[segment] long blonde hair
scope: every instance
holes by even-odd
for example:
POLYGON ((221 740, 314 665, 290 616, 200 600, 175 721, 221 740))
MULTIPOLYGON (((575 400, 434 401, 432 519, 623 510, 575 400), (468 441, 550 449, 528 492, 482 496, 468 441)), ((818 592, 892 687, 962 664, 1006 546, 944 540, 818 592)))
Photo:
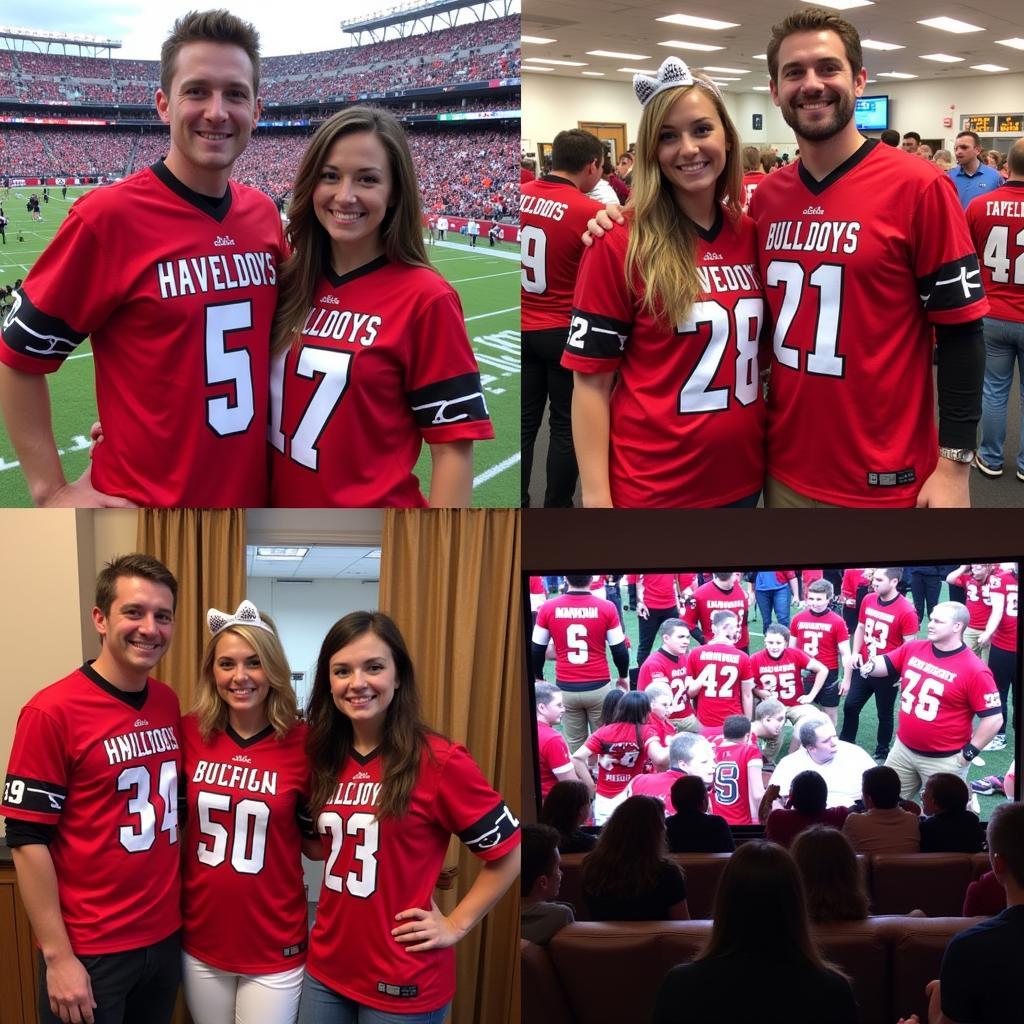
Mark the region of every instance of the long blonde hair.
POLYGON ((423 242, 420 194, 410 149, 402 125, 388 111, 366 106, 354 106, 339 111, 323 123, 312 138, 304 154, 295 178, 293 195, 288 211, 287 239, 292 251, 279 270, 279 301, 272 329, 271 352, 276 355, 292 344, 305 319, 330 252, 330 238, 314 212, 312 197, 331 147, 341 136, 366 131, 374 133, 388 153, 391 176, 391 195, 388 210, 380 227, 381 237, 388 260, 431 269, 423 242))
POLYGON ((283 738, 298 720, 297 703, 289 666, 274 624, 268 615, 261 612, 261 620, 271 626, 273 633, 245 623, 233 624, 209 638, 204 652, 192 711, 196 714, 200 733, 205 742, 216 732, 224 731, 228 723, 228 709, 216 686, 213 669, 217 646, 222 637, 230 633, 235 634, 249 645, 258 656, 269 686, 266 702, 267 717, 278 738, 283 738))
MULTIPOLYGON (((678 206, 672 187, 662 173, 658 160, 659 134, 668 112, 677 99, 691 88, 702 89, 713 102, 724 129, 728 148, 725 166, 716 183, 715 202, 726 206, 734 217, 739 215, 742 201, 742 158, 739 136, 718 93, 695 84, 660 92, 651 99, 643 110, 639 127, 632 190, 626 208, 631 223, 626 262, 627 279, 632 280, 635 273, 644 283, 642 309, 650 315, 667 320, 672 326, 686 319, 702 289, 696 265, 697 228, 678 206)), ((705 78, 698 73, 693 73, 695 78, 705 78)))

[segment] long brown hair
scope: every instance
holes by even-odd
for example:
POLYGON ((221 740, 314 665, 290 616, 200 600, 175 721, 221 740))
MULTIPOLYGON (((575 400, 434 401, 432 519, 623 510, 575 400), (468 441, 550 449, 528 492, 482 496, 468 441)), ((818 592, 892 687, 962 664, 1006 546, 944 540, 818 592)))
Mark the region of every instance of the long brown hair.
POLYGON ((664 805, 656 798, 645 796, 632 796, 616 807, 601 833, 596 846, 582 861, 581 880, 585 890, 602 896, 625 899, 636 897, 654 889, 665 864, 683 871, 668 855, 664 805))
POLYGON ((790 850, 803 881, 809 919, 818 923, 841 921, 863 920, 868 916, 869 902, 863 878, 854 851, 847 838, 835 828, 816 825, 800 833, 791 844, 790 850))
POLYGON ((397 685, 385 718, 381 751, 384 771, 377 818, 403 816, 407 811, 412 789, 418 776, 422 754, 430 731, 420 720, 420 707, 412 663, 403 637, 393 620, 382 612, 358 611, 347 614, 330 628, 321 646, 314 682, 307 709, 308 736, 307 749, 313 776, 310 808, 314 821, 336 788, 339 771, 353 748, 353 732, 350 720, 336 708, 331 692, 329 670, 330 660, 337 652, 368 633, 374 634, 389 647, 395 667, 397 685))
POLYGON ((330 254, 330 238, 316 216, 312 199, 322 169, 331 148, 339 137, 358 132, 373 132, 388 153, 391 176, 391 193, 388 210, 380 227, 385 253, 390 261, 431 269, 423 242, 420 195, 411 153, 403 128, 394 116, 385 110, 366 106, 353 106, 340 111, 324 122, 313 136, 304 154, 295 178, 293 195, 288 211, 287 239, 292 251, 279 270, 279 300, 272 330, 271 353, 278 354, 293 342, 306 317, 317 285, 330 254))
POLYGON ((764 920, 773 922, 773 952, 780 957, 797 955, 816 968, 841 972, 821 957, 810 937, 804 891, 796 865, 790 853, 774 843, 757 840, 744 843, 731 856, 722 874, 714 903, 712 931, 708 943, 694 960, 702 960, 750 952, 763 961, 765 951, 760 936, 764 920))
MULTIPOLYGON (((642 307, 649 315, 663 318, 673 326, 686 318, 702 290, 696 265, 697 228, 678 206, 672 187, 662 173, 658 158, 660 130, 668 112, 677 99, 690 89, 704 90, 713 103, 723 127, 728 148, 724 169, 715 183, 715 204, 725 203, 734 218, 739 215, 742 201, 742 158, 739 136, 717 91, 696 83, 691 86, 665 90, 655 95, 643 109, 639 126, 632 189, 626 208, 630 226, 626 262, 627 279, 631 280, 636 273, 644 283, 642 307)), ((693 77, 710 81, 697 71, 693 77)))
POLYGON ((213 668, 218 644, 223 637, 230 633, 235 634, 248 644, 258 656, 269 687, 266 702, 266 712, 269 722, 278 738, 283 738, 298 720, 297 704, 289 666, 273 621, 266 613, 260 612, 262 621, 272 627, 270 632, 247 623, 238 623, 227 627, 209 638, 203 656, 192 710, 197 716, 199 730, 204 741, 208 741, 213 733, 224 730, 229 722, 228 709, 217 688, 213 668))

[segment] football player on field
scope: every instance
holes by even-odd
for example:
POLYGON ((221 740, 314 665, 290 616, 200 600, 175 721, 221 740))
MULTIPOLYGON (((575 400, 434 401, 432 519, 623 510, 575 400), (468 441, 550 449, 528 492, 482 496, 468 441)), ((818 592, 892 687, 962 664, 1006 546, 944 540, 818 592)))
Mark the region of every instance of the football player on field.
POLYGON ((707 507, 756 505, 763 481, 764 406, 758 368, 758 344, 765 314, 752 223, 742 212, 740 140, 716 85, 672 56, 663 63, 655 79, 636 74, 633 86, 642 106, 632 190, 626 212, 628 224, 588 250, 579 267, 572 322, 562 365, 574 371, 573 432, 586 507, 707 507))
POLYGON ((673 708, 668 717, 676 731, 700 732, 701 727, 687 695, 686 678, 686 658, 690 645, 690 631, 681 619, 671 618, 663 621, 661 625, 662 646, 648 657, 640 667, 637 679, 637 690, 643 691, 654 682, 665 682, 670 686, 673 696, 673 708))
POLYGON ((1003 615, 998 627, 992 636, 988 662, 999 690, 1004 721, 1001 729, 985 749, 990 750, 1000 750, 1006 747, 1005 728, 1009 720, 1008 696, 1014 687, 1017 675, 1018 595, 1018 567, 1016 563, 1002 566, 1002 576, 1005 598, 1003 615))
POLYGON ((713 637, 711 643, 690 652, 687 659, 687 689, 691 699, 696 698, 696 713, 706 735, 719 733, 723 722, 730 714, 743 714, 749 719, 752 715, 753 688, 754 684, 748 656, 736 646, 739 630, 737 616, 732 611, 720 610, 712 613, 711 622, 713 637))
POLYGON ((0 404, 32 498, 37 505, 250 507, 266 504, 266 430, 269 387, 269 336, 277 298, 277 269, 284 257, 281 221, 273 202, 259 191, 230 181, 230 174, 260 116, 258 35, 252 26, 222 10, 183 15, 163 45, 156 107, 162 121, 171 126, 168 154, 156 164, 79 199, 28 275, 3 325, 0 346, 0 404), (88 335, 94 355, 97 405, 105 439, 94 449, 90 467, 74 484, 65 481, 52 429, 46 374, 58 370, 88 335))
POLYGON ((964 588, 966 606, 970 614, 970 621, 963 637, 964 643, 979 656, 984 656, 994 633, 1002 618, 1005 605, 1005 596, 1003 592, 1003 578, 996 565, 976 563, 968 565, 961 565, 948 574, 945 581, 950 585, 964 588))
POLYGON ((864 91, 866 79, 858 30, 834 12, 804 7, 773 27, 767 50, 771 96, 797 137, 801 160, 768 177, 751 197, 750 214, 758 226, 760 267, 774 330, 768 409, 766 507, 855 506, 969 506, 969 470, 974 457, 984 363, 981 317, 988 312, 974 249, 953 183, 932 164, 860 135, 853 118, 855 101, 864 91), (937 352, 939 428, 936 436, 933 395, 933 352, 937 352))
POLYGON ((559 365, 570 325, 573 292, 583 247, 581 239, 587 219, 602 205, 586 195, 601 176, 604 154, 602 142, 589 132, 579 129, 558 132, 551 146, 552 172, 521 186, 520 215, 522 255, 521 288, 523 372, 522 385, 522 494, 524 507, 528 506, 534 444, 542 422, 545 405, 549 404, 550 442, 548 448, 544 505, 548 507, 572 507, 578 474, 571 429, 572 372, 559 365))
POLYGON ((132 554, 115 559, 98 575, 92 621, 103 642, 98 658, 37 693, 22 710, 15 731, 2 802, 8 847, 12 847, 19 888, 41 955, 39 1010, 41 1022, 96 1020, 141 1024, 160 1024, 171 1020, 181 973, 181 929, 177 785, 182 766, 180 713, 176 693, 147 674, 167 650, 173 635, 177 582, 168 569, 149 555, 132 554))
POLYGON ((962 635, 970 619, 966 606, 953 602, 937 604, 928 621, 927 640, 911 640, 890 653, 866 659, 859 670, 863 676, 882 676, 899 672, 901 697, 896 739, 885 763, 896 770, 901 779, 901 798, 911 800, 931 775, 940 772, 951 772, 965 779, 971 762, 1000 729, 1003 723, 1000 696, 991 672, 982 660, 965 646, 962 635))
POLYGON ((737 573, 716 571, 712 578, 695 590, 683 617, 692 630, 698 627, 706 638, 712 631, 711 623, 713 612, 720 610, 729 610, 735 614, 739 623, 737 646, 746 653, 749 649, 748 612, 752 602, 749 590, 745 590, 737 573))
POLYGON ((825 682, 817 697, 817 703, 835 726, 840 698, 847 692, 846 668, 851 656, 848 630, 842 617, 828 608, 834 594, 833 585, 827 579, 819 579, 808 586, 807 607, 792 619, 790 645, 822 663, 829 670, 825 682), (840 658, 842 662, 842 672, 840 672, 840 658))
POLYGON ((757 822, 758 809, 765 790, 762 773, 763 762, 760 749, 750 741, 751 720, 743 715, 731 715, 723 723, 721 736, 713 741, 716 763, 713 788, 713 809, 732 825, 751 825, 757 822))

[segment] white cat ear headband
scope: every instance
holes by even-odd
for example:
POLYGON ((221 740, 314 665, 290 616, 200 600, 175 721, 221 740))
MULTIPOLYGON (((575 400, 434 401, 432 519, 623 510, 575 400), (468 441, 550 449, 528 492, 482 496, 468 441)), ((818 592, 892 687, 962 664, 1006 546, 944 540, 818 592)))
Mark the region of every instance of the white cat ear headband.
POLYGON ((720 100, 722 99, 721 93, 713 83, 702 78, 695 78, 684 61, 672 55, 663 61, 655 78, 651 78, 642 74, 634 74, 633 87, 638 100, 643 108, 658 93, 664 90, 697 84, 710 92, 720 100))
POLYGON ((234 613, 226 613, 213 608, 209 609, 207 613, 207 623, 211 636, 215 636, 221 631, 230 626, 239 625, 248 625, 273 633, 271 627, 261 619, 258 608, 249 600, 243 600, 234 613))

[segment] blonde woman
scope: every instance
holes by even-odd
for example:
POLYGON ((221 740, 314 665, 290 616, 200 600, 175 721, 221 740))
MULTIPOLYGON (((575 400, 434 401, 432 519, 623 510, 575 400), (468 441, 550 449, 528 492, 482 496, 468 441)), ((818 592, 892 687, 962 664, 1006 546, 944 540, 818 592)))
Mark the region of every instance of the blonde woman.
MULTIPOLYGON (((305 752, 306 728, 298 719, 289 668, 272 621, 246 600, 231 614, 211 609, 207 616, 211 635, 204 654, 193 712, 182 720, 188 818, 183 838, 183 973, 185 994, 194 1024, 293 1024, 297 1015, 307 944, 307 909, 300 856, 304 835, 314 836, 307 808, 309 774, 305 752)), ((310 841, 309 854, 319 858, 318 843, 310 841)))
POLYGON ((287 236, 293 251, 280 270, 280 297, 272 334, 271 411, 271 499, 274 506, 323 507, 427 506, 413 469, 424 441, 429 445, 432 464, 430 506, 468 506, 472 493, 472 442, 494 436, 457 292, 429 264, 423 244, 419 192, 408 143, 400 123, 386 111, 356 105, 331 116, 314 134, 296 175, 287 236))
POLYGON ((675 58, 667 58, 655 79, 635 75, 634 88, 642 106, 632 191, 625 210, 625 227, 610 232, 585 253, 577 281, 572 322, 562 365, 574 371, 573 427, 584 505, 591 507, 712 507, 756 505, 763 482, 765 407, 759 378, 758 345, 765 317, 753 222, 741 213, 742 174, 740 141, 716 85, 675 58))

